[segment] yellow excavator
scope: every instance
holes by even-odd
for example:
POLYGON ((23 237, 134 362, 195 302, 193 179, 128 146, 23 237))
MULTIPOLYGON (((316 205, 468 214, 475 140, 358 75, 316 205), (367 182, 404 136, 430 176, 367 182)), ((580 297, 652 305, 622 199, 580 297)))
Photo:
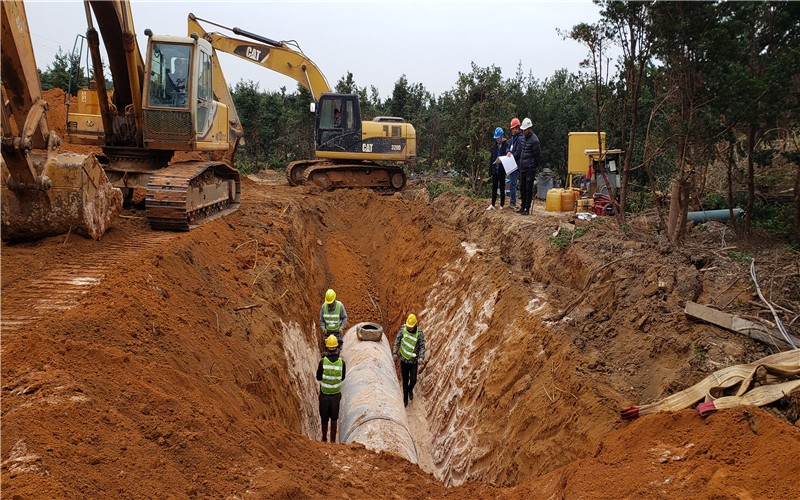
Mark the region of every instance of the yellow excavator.
POLYGON ((99 239, 120 212, 123 194, 110 184, 101 166, 93 155, 82 155, 60 151, 60 139, 47 120, 48 103, 44 100, 33 50, 25 8, 21 1, 2 0, 0 7, 2 26, 0 60, 3 100, 0 110, 2 129, 2 183, 1 202, 2 239, 7 240, 27 240, 72 232, 99 239))
POLYGON ((378 190, 396 191, 405 187, 406 177, 401 166, 377 162, 405 163, 416 160, 416 134, 413 125, 398 117, 377 117, 371 121, 362 121, 359 99, 355 94, 332 93, 327 80, 318 67, 298 48, 293 48, 286 42, 273 40, 235 27, 229 27, 189 14, 188 32, 208 41, 214 49, 230 54, 293 78, 313 95, 315 102, 310 105, 315 115, 315 141, 316 159, 294 161, 287 166, 286 175, 290 185, 309 184, 325 189, 366 187, 378 190), (206 32, 199 21, 230 31, 249 40, 238 39, 218 32, 206 32))
POLYGON ((68 114, 67 138, 70 143, 99 145, 104 153, 99 158, 110 181, 124 192, 126 200, 134 203, 144 201, 148 223, 152 229, 185 231, 207 220, 237 210, 240 197, 240 174, 233 166, 234 155, 243 133, 228 87, 221 75, 210 43, 197 35, 179 36, 154 35, 149 29, 143 32, 147 37, 146 59, 142 57, 136 38, 129 0, 85 0, 88 45, 92 63, 94 87, 79 90, 77 108, 68 114), (107 91, 100 48, 101 34, 114 86, 113 92, 107 91), (201 152, 200 159, 189 161, 173 161, 174 152, 201 152))

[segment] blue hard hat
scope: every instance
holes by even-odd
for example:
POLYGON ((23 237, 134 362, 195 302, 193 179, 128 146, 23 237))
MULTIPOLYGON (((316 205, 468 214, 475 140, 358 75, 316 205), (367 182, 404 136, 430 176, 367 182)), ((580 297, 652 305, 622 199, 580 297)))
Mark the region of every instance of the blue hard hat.
POLYGON ((494 132, 494 139, 497 139, 504 136, 504 132, 502 128, 501 127, 497 127, 494 132))

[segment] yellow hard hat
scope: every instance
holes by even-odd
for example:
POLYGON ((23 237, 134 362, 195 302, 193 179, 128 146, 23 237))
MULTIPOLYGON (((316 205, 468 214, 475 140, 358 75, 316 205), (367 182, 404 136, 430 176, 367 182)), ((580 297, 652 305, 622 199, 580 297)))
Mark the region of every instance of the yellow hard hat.
POLYGON ((412 328, 416 326, 417 324, 417 319, 414 313, 410 314, 409 314, 406 321, 406 325, 408 328, 412 328))
POLYGON ((329 288, 326 292, 325 297, 325 302, 326 304, 330 304, 334 302, 336 298, 336 294, 334 290, 329 288))
POLYGON ((325 344, 327 348, 334 348, 338 347, 338 341, 335 335, 330 335, 325 339, 325 344))

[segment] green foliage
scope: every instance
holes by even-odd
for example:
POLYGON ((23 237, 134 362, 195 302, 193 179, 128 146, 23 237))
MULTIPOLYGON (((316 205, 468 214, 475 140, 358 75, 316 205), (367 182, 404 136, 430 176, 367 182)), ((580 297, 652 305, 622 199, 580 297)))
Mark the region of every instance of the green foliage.
POLYGON ((429 197, 429 201, 433 201, 437 197, 444 193, 451 193, 463 196, 477 197, 477 196, 463 177, 457 176, 450 181, 438 181, 429 183, 425 186, 429 197))
MULTIPOLYGON (((800 155, 764 139, 770 130, 796 130, 798 110, 797 80, 800 69, 800 4, 789 2, 621 2, 597 0, 602 18, 597 24, 578 24, 565 35, 583 43, 588 50, 585 70, 574 75, 562 69, 542 80, 524 72, 521 63, 514 74, 504 77, 499 67, 472 65, 455 77, 453 87, 437 96, 401 74, 385 100, 375 86, 360 86, 350 71, 337 80, 336 91, 358 94, 365 121, 381 115, 400 116, 414 125, 417 136, 417 162, 409 170, 434 173, 459 172, 453 183, 434 183, 427 186, 431 199, 446 191, 479 197, 487 196, 488 155, 494 128, 500 125, 510 137, 509 119, 530 117, 542 146, 543 165, 556 171, 563 180, 566 173, 568 132, 606 130, 608 147, 626 149, 630 135, 634 136, 626 211, 639 212, 652 208, 651 186, 665 193, 686 164, 709 165, 721 159, 734 165, 734 206, 746 207, 747 159, 752 151, 756 192, 774 183, 768 169, 800 155), (623 49, 618 61, 607 60, 611 43, 623 49), (593 69, 600 63, 605 68, 599 76, 593 69), (748 132, 753 131, 755 144, 748 144, 748 132), (715 156, 723 150, 731 152, 729 157, 715 156), (600 104, 598 119, 595 98, 600 104)), ((295 92, 263 92, 252 82, 239 82, 233 91, 247 137, 236 163, 247 169, 282 168, 290 161, 314 157, 314 117, 307 111, 312 96, 299 85, 295 92)), ((756 198, 748 211, 755 225, 780 238, 791 235, 795 218, 790 207, 769 209, 756 198)), ((701 201, 707 210, 727 208, 727 190, 718 186, 701 201)))
POLYGON ((702 361, 708 358, 708 353, 707 348, 698 344, 694 344, 694 355, 695 359, 702 361))
POLYGON ((550 236, 547 240, 553 245, 562 249, 570 246, 574 240, 579 238, 588 233, 590 228, 586 227, 579 227, 574 230, 570 229, 561 228, 555 236, 550 236))
POLYGON ((792 220, 794 208, 789 204, 759 202, 754 205, 753 221, 755 226, 762 229, 772 236, 785 239, 790 237, 792 228, 792 220))
POLYGON ((728 257, 737 262, 744 264, 750 264, 752 256, 746 253, 742 252, 738 252, 733 250, 730 250, 725 253, 729 256, 728 257))
POLYGON ((77 54, 73 55, 67 54, 60 47, 52 63, 47 68, 44 72, 40 72, 40 79, 42 90, 49 90, 53 88, 59 88, 67 92, 71 90, 72 95, 76 95, 79 88, 88 86, 85 68, 82 68, 80 64, 80 58, 77 54), (72 75, 72 87, 70 90, 70 75, 72 75))

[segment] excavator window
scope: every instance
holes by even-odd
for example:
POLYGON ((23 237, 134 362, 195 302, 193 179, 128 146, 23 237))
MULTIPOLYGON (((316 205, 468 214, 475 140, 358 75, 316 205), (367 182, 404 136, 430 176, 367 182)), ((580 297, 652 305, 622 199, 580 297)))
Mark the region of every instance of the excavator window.
POLYGON ((197 91, 197 102, 196 129, 199 135, 203 136, 211 125, 211 108, 213 105, 213 92, 211 56, 207 53, 202 51, 198 54, 200 58, 199 73, 197 91))
POLYGON ((168 43, 153 43, 150 61, 150 91, 149 95, 150 105, 175 108, 188 108, 188 90, 187 83, 189 79, 189 72, 192 49, 191 45, 168 43))

